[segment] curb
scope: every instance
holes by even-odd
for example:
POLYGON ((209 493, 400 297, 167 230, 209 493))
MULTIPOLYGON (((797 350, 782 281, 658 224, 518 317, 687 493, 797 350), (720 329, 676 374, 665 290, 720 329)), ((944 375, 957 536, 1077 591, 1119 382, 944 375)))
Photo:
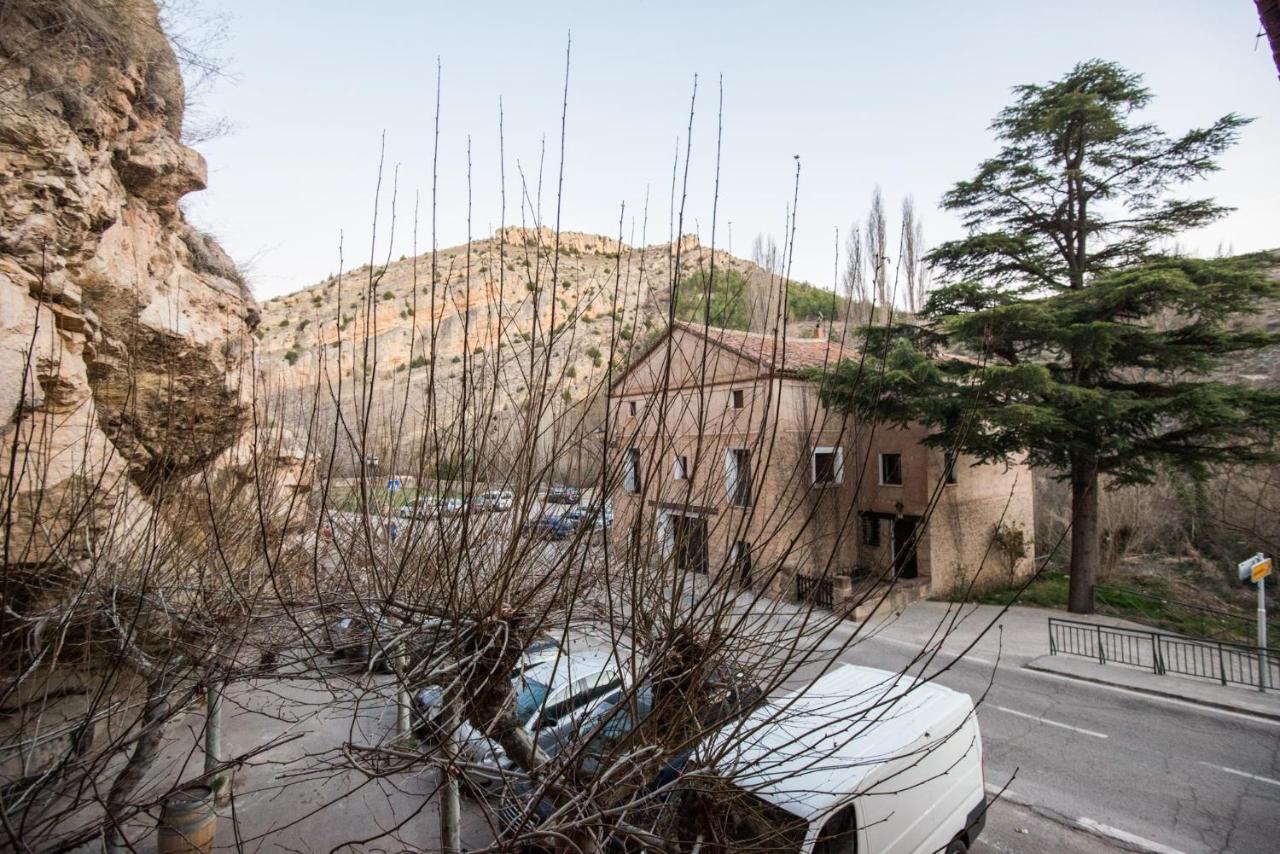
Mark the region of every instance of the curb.
POLYGON ((1031 661, 1020 666, 1024 669, 1079 681, 1107 686, 1205 707, 1268 720, 1280 722, 1280 711, 1272 712, 1191 697, 1179 693, 1114 681, 1101 678, 1066 672, 1036 665, 1031 661))

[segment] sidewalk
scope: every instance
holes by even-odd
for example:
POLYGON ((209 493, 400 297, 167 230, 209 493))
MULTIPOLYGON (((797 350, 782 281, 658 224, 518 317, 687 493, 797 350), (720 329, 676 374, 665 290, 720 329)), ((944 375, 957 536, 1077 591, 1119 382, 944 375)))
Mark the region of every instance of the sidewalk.
POLYGON ((1027 669, 1183 701, 1214 708, 1280 720, 1280 691, 1272 689, 1264 693, 1255 688, 1238 685, 1223 685, 1212 680, 1168 674, 1162 675, 1125 665, 1102 664, 1082 657, 1058 654, 1038 657, 1022 666, 1027 669))
POLYGON ((1050 655, 1047 619, 1057 617, 1106 626, 1151 630, 1132 622, 1102 615, 1080 615, 1016 605, 1002 611, 1000 606, 933 602, 915 602, 900 613, 877 617, 860 628, 862 632, 904 642, 923 643, 926 638, 938 636, 943 652, 959 654, 974 643, 968 654, 992 660, 998 655, 1005 665, 1251 715, 1280 720, 1280 690, 1259 691, 1242 685, 1222 685, 1214 680, 1166 674, 1120 664, 1102 664, 1091 658, 1062 654, 1050 655), (945 625, 945 639, 937 629, 945 625), (986 635, 973 642, 986 629, 986 635))

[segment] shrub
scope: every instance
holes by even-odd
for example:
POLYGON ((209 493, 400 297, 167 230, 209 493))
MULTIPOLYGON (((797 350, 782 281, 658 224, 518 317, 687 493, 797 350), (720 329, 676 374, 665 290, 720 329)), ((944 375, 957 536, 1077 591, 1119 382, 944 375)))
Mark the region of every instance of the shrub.
POLYGON ((1022 526, 1016 523, 1006 524, 1001 523, 994 528, 992 536, 992 544, 994 549, 1004 562, 1004 568, 1011 584, 1014 580, 1018 562, 1027 557, 1027 544, 1025 532, 1022 526))
POLYGON ((284 360, 291 366, 295 364, 300 354, 295 349, 289 349, 284 355, 284 360))
POLYGON ((410 363, 410 368, 420 368, 429 366, 431 363, 431 359, 423 355, 420 355, 413 358, 410 363))

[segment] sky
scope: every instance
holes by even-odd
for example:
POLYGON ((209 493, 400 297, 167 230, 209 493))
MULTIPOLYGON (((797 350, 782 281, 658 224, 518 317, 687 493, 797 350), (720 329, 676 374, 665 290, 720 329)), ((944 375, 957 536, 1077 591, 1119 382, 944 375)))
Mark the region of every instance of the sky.
POLYGON ((866 214, 874 187, 881 186, 894 229, 903 196, 913 195, 929 245, 963 234, 956 215, 939 209, 941 194, 998 149, 988 126, 1016 84, 1050 81, 1084 59, 1106 58, 1143 74, 1156 99, 1143 117, 1176 134, 1231 112, 1256 117, 1216 173, 1183 193, 1214 196, 1234 213, 1179 240, 1183 249, 1204 254, 1280 247, 1280 85, 1251 3, 1240 0, 1111 0, 1107 2, 915 2, 557 3, 190 0, 174 26, 198 37, 206 20, 222 21, 224 76, 198 88, 192 123, 226 120, 231 131, 196 146, 209 162, 209 189, 185 199, 191 221, 214 234, 243 267, 259 299, 296 291, 338 270, 370 261, 380 154, 385 144, 376 259, 412 254, 416 202, 418 252, 432 244, 432 160, 438 64, 441 97, 434 242, 442 248, 487 236, 501 224, 531 224, 541 172, 541 221, 563 229, 617 235, 636 245, 671 239, 672 176, 677 152, 686 195, 684 231, 719 246, 747 258, 757 233, 782 239, 796 198, 792 277, 831 287, 838 264, 837 237, 866 214), (567 116, 561 158, 561 116, 570 39, 567 116), (687 179, 683 180, 692 99, 694 109, 687 179), (719 194, 716 198, 717 124, 720 136, 719 194), (390 202, 396 190, 394 237, 390 202))

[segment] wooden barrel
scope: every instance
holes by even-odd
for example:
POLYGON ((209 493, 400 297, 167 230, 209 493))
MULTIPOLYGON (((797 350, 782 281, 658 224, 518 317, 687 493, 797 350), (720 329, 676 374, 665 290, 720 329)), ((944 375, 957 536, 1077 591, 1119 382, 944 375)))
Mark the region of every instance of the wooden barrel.
POLYGON ((214 793, 212 787, 197 784, 185 788, 171 795, 165 800, 159 821, 157 851, 161 854, 209 854, 213 845, 216 826, 216 816, 214 808, 214 793))

